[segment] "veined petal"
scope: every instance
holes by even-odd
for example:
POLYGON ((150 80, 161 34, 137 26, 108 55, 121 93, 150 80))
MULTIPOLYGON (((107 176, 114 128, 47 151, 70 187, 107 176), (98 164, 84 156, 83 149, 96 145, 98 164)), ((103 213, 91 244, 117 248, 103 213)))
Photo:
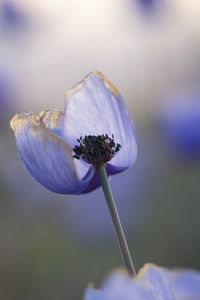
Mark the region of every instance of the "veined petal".
POLYGON ((27 114, 23 113, 15 115, 11 121, 11 127, 15 133, 18 152, 28 170, 35 179, 45 187, 50 190, 62 194, 75 194, 86 188, 95 171, 92 167, 91 167, 83 181, 78 178, 72 155, 72 148, 48 128, 43 121, 44 115, 38 116, 32 113, 27 114))
MULTIPOLYGON (((65 113, 54 109, 55 110, 47 110, 40 112, 39 116, 43 121, 45 123, 46 127, 50 128, 57 136, 64 140, 66 140, 65 136, 63 133, 63 125, 65 113)), ((91 167, 92 166, 85 162, 84 161, 75 159, 74 162, 75 167, 78 178, 81 180, 85 177, 86 177, 91 167)))
POLYGON ((67 91, 66 96, 65 114, 63 126, 63 133, 67 142, 73 148, 76 143, 76 139, 81 136, 90 135, 96 135, 107 134, 111 137, 114 133, 114 140, 122 146, 120 150, 111 161, 110 164, 113 168, 113 173, 122 171, 134 163, 137 153, 137 145, 133 123, 129 115, 127 108, 123 99, 117 90, 101 73, 95 71, 88 74, 83 81, 78 84, 73 88, 67 91))
POLYGON ((146 264, 139 272, 137 276, 137 279, 143 287, 144 289, 148 290, 151 295, 155 297, 156 296, 158 300, 167 299, 175 300, 173 285, 171 278, 172 272, 171 272, 166 269, 157 266, 153 264, 146 264))

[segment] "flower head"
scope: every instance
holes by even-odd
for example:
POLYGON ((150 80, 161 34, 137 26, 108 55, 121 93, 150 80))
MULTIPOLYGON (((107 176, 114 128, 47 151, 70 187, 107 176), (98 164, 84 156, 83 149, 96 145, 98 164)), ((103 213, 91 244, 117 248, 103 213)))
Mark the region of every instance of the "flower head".
POLYGON ((13 30, 21 29, 27 27, 28 23, 28 17, 24 11, 24 9, 18 5, 19 4, 15 1, 9 0, 2 0, 0 4, 0 24, 4 26, 5 28, 10 29, 15 29, 13 30))
POLYGON ((10 91, 10 85, 11 87, 10 81, 11 81, 9 76, 6 74, 5 70, 0 69, 0 113, 2 118, 5 114, 9 109, 8 109, 10 105, 9 100, 11 92, 10 91))
POLYGON ((190 91, 177 93, 166 99, 168 100, 164 102, 159 113, 159 124, 162 130, 162 134, 166 142, 167 142, 171 149, 175 150, 175 153, 185 158, 200 159, 200 95, 197 91, 194 90, 190 91))
POLYGON ((136 3, 140 9, 145 15, 145 16, 149 15, 154 15, 156 16, 161 8, 164 6, 165 1, 163 0, 137 0, 133 2, 136 3))
POLYGON ((200 299, 200 272, 189 270, 173 271, 150 264, 146 264, 139 272, 135 278, 131 278, 126 274, 122 272, 115 272, 108 278, 101 289, 102 290, 94 290, 91 286, 87 288, 85 295, 84 300, 133 300, 181 300, 196 300, 200 299))
POLYGON ((100 186, 100 181, 96 169, 97 164, 105 163, 108 175, 112 175, 123 171, 133 164, 136 158, 137 152, 137 148, 134 127, 123 98, 116 89, 101 73, 96 71, 89 73, 80 83, 66 92, 66 103, 63 112, 55 110, 42 111, 38 116, 33 113, 28 113, 16 114, 11 121, 11 126, 15 133, 18 152, 28 170, 35 179, 48 189, 55 192, 65 194, 77 194, 89 192, 100 186))

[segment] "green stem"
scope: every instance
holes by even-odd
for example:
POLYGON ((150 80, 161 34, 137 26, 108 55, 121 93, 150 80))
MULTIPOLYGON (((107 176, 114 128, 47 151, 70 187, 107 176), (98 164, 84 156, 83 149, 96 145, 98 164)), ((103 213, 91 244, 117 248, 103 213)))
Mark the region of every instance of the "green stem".
POLYGON ((125 267, 126 267, 127 271, 130 276, 135 276, 136 274, 130 254, 126 240, 122 227, 118 214, 112 193, 108 179, 106 171, 105 164, 100 164, 102 165, 97 166, 97 168, 100 178, 103 190, 107 204, 112 220, 116 235, 121 252, 125 267))

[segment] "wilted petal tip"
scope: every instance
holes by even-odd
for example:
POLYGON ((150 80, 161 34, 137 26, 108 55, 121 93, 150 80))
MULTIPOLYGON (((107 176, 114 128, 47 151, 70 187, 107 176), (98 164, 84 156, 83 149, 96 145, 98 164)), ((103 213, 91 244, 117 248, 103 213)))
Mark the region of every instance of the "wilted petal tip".
POLYGON ((109 91, 116 96, 120 95, 119 91, 117 89, 104 75, 100 72, 96 70, 93 71, 88 74, 89 77, 92 74, 94 74, 101 78, 101 79, 104 83, 104 84, 109 91))
POLYGON ((51 118, 52 117, 52 123, 55 125, 56 122, 58 122, 58 119, 61 114, 63 114, 62 112, 44 111, 42 111, 39 116, 33 113, 33 112, 17 114, 11 119, 10 124, 11 127, 15 134, 16 138, 17 138, 20 133, 23 129, 27 128, 28 125, 29 127, 29 134, 38 138, 40 138, 45 144, 47 139, 52 142, 61 144, 64 150, 65 149, 68 154, 73 166, 74 172, 75 175, 75 168, 73 163, 73 159, 71 154, 72 152, 72 148, 64 141, 59 137, 51 130, 46 125, 44 121, 43 123, 44 118, 47 114, 48 113, 52 113, 52 116, 49 117, 51 118))
POLYGON ((61 116, 65 115, 65 113, 61 111, 57 110, 45 110, 40 112, 39 116, 45 124, 47 127, 51 128, 51 129, 60 127, 61 120, 61 116))
POLYGON ((76 84, 72 87, 70 88, 65 92, 65 96, 67 97, 76 89, 78 89, 82 87, 83 83, 83 82, 87 76, 85 78, 76 84))
POLYGON ((140 278, 144 276, 149 269, 153 267, 153 268, 160 269, 162 268, 152 263, 147 263, 141 268, 140 269, 137 274, 137 278, 140 278))
POLYGON ((40 118, 37 116, 32 112, 26 113, 25 112, 20 114, 15 114, 11 120, 10 123, 10 125, 15 134, 16 135, 17 135, 20 129, 26 126, 28 122, 32 122, 33 123, 37 126, 38 126, 38 122, 40 122, 40 118))
POLYGON ((119 96, 120 94, 119 92, 113 84, 100 72, 96 70, 94 70, 89 73, 79 82, 71 88, 66 91, 65 96, 68 97, 71 93, 72 92, 76 89, 77 89, 81 88, 84 82, 90 79, 90 77, 95 76, 96 76, 101 79, 106 87, 110 92, 116 96, 119 96))

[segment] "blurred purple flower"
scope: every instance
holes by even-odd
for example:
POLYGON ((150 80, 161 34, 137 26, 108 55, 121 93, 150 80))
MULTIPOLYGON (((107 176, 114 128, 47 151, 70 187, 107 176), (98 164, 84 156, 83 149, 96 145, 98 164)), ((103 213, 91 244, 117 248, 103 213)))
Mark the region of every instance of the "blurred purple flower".
POLYGON ((16 99, 15 98, 14 91, 14 86, 13 81, 11 77, 12 77, 4 68, 0 68, 0 127, 4 127, 5 125, 5 119, 8 119, 13 113, 14 106, 15 106, 13 102, 16 102, 12 100, 16 99))
POLYGON ((28 19, 22 8, 15 2, 10 0, 5 0, 0 2, 0 19, 1 25, 9 29, 10 28, 15 30, 23 27, 28 25, 28 19))
POLYGON ((162 130, 162 134, 172 149, 173 149, 179 154, 185 157, 192 158, 200 158, 200 93, 195 92, 191 91, 193 92, 180 93, 173 96, 164 104, 162 108, 159 112, 159 116, 160 126, 162 130))
POLYGON ((144 13, 145 17, 149 15, 150 16, 157 14, 159 11, 163 6, 165 1, 163 0, 134 0, 136 3, 141 12, 144 13))
MULTIPOLYGON (((15 133, 18 152, 25 165, 33 177, 46 188, 57 193, 66 194, 78 194, 90 192, 100 186, 100 182, 94 162, 89 163, 82 155, 81 159, 74 159, 72 154, 78 139, 87 135, 90 136, 108 135, 110 137, 114 134, 115 143, 121 145, 121 150, 114 155, 114 151, 109 152, 110 158, 100 162, 106 162, 106 168, 108 175, 116 174, 125 170, 134 163, 137 153, 137 146, 133 124, 123 99, 116 89, 101 73, 94 71, 89 74, 84 80, 73 88, 67 91, 67 101, 63 112, 53 110, 49 111, 42 111, 39 116, 32 113, 28 113, 16 114, 11 121, 11 126, 15 133)), ((110 140, 106 139, 109 143, 110 148, 110 140)))
POLYGON ((126 274, 118 271, 112 274, 106 281, 101 289, 102 290, 96 290, 91 287, 88 287, 85 294, 84 300, 136 300, 185 300, 200 300, 200 272, 189 270, 173 271, 150 264, 146 264, 139 272, 135 279, 131 278, 126 274))
POLYGON ((0 71, 0 110, 1 112, 4 111, 7 106, 9 92, 9 88, 8 84, 7 79, 4 72, 0 71))
POLYGON ((155 5, 155 2, 157 1, 153 0, 137 0, 138 4, 142 6, 142 8, 149 9, 147 10, 152 9, 153 9, 155 5))

